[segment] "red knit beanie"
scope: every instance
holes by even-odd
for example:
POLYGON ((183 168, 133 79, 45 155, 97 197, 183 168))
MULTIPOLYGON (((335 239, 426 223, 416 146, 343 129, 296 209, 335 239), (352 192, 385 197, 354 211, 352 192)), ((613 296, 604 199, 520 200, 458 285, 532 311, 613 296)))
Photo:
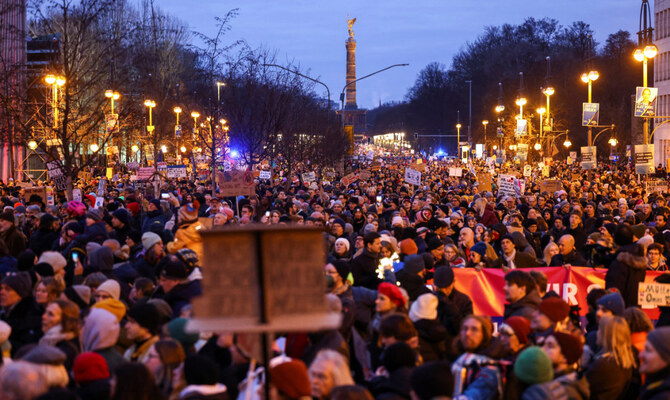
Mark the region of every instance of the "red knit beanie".
POLYGON ((556 323, 564 320, 569 316, 570 308, 568 304, 560 298, 556 297, 549 297, 541 302, 538 307, 538 311, 544 314, 551 320, 556 323))
POLYGON ((388 297, 397 307, 404 306, 406 302, 401 290, 398 286, 387 282, 382 282, 378 287, 378 292, 388 297))
POLYGON ((412 239, 407 238, 401 241, 399 244, 400 253, 402 254, 409 255, 417 254, 418 252, 418 248, 415 241, 412 239))
POLYGON ((583 352, 583 345, 580 339, 573 335, 561 332, 554 332, 549 336, 553 336, 561 347, 561 352, 566 359, 568 364, 573 364, 577 362, 581 357, 583 352))
POLYGON ((111 378, 106 360, 100 355, 94 352, 85 352, 77 356, 74 360, 73 371, 75 382, 80 385, 89 383, 98 380, 111 378))
POLYGON ((514 317, 507 318, 504 322, 504 324, 509 326, 514 332, 518 339, 520 344, 524 345, 528 344, 528 336, 531 330, 529 321, 525 318, 518 316, 512 316, 514 317))
POLYGON ((297 399, 301 397, 307 397, 311 396, 311 386, 306 365, 300 360, 295 359, 280 364, 271 368, 270 373, 271 383, 283 394, 292 399, 297 399))

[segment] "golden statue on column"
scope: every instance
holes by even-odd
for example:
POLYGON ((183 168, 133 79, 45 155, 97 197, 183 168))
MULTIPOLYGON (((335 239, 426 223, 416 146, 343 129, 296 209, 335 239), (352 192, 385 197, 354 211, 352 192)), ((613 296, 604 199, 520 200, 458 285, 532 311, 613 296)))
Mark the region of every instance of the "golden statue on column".
POLYGON ((356 18, 350 20, 348 15, 347 18, 348 32, 350 37, 353 38, 354 35, 353 26, 356 21, 356 18))

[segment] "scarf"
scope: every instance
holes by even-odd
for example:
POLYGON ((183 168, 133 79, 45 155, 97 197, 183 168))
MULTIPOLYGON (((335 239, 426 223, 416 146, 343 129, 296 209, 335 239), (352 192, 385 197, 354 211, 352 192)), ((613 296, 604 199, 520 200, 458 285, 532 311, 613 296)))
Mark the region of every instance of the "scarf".
POLYGON ((74 339, 76 335, 72 332, 62 333, 62 325, 58 324, 49 329, 39 341, 39 345, 55 346, 58 342, 63 341, 68 341, 74 339))

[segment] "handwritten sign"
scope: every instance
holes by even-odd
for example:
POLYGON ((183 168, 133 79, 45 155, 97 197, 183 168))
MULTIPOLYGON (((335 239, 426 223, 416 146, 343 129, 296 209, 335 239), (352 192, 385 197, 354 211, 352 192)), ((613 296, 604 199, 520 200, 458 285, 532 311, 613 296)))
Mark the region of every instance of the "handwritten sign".
POLYGON ((354 173, 351 173, 345 176, 341 179, 341 183, 346 186, 348 186, 358 180, 358 176, 354 173))
POLYGON ((340 313, 329 313, 326 308, 324 293, 323 260, 326 254, 320 231, 312 228, 278 228, 253 226, 255 227, 202 231, 204 277, 203 282, 203 296, 194 300, 194 314, 198 316, 189 323, 188 329, 225 330, 248 332, 295 331, 316 330, 338 327, 341 319, 340 313), (260 312, 265 309, 264 317, 260 312))
POLYGON ((186 178, 187 176, 186 166, 184 165, 177 165, 175 166, 168 166, 167 171, 167 177, 170 178, 186 178))
POLYGON ((316 181, 316 176, 315 172, 304 172, 306 173, 302 173, 302 178, 303 182, 312 182, 316 181))
POLYGON ((372 175, 370 171, 366 170, 363 170, 359 172, 358 176, 360 180, 364 180, 365 181, 369 180, 372 175))
POLYGON ((479 187, 478 185, 479 192, 490 191, 492 191, 492 175, 489 173, 480 173, 478 176, 479 187))
POLYGON ((457 177, 461 177, 462 175, 462 168, 456 167, 450 167, 449 170, 449 176, 457 177))
POLYGON ((150 167, 142 167, 138 169, 137 178, 137 180, 150 180, 154 173, 154 168, 150 167))
POLYGON ((652 283, 648 283, 640 282, 638 285, 638 304, 644 308, 660 306, 670 306, 670 284, 652 283))
POLYGON ((225 171, 223 172, 219 171, 216 176, 217 183, 219 184, 219 194, 224 197, 235 196, 252 196, 255 192, 255 185, 253 172, 249 171, 225 171))
POLYGON ((545 192, 545 191, 551 194, 563 189, 563 187, 561 181, 557 180, 546 180, 541 182, 540 188, 540 192, 545 192))
POLYGON ((512 196, 518 196, 522 195, 525 191, 525 180, 521 179, 518 179, 513 175, 502 174, 498 176, 498 182, 497 180, 499 194, 507 195, 512 196))
POLYGON ((272 177, 272 173, 269 171, 260 171, 259 175, 259 179, 264 180, 270 180, 272 177))
POLYGON ((57 191, 63 191, 67 189, 67 177, 64 175, 61 163, 60 161, 51 161, 46 164, 49 177, 51 178, 57 191))
POLYGON ((412 169, 408 167, 405 171, 405 182, 415 185, 420 186, 421 184, 421 172, 412 169))
POLYGON ((24 194, 26 202, 30 201, 29 200, 32 195, 36 195, 40 196, 41 199, 44 204, 48 203, 47 202, 47 197, 46 188, 42 186, 38 187, 32 187, 28 188, 28 187, 24 188, 24 194))
POLYGON ((81 189, 75 188, 72 192, 73 200, 81 202, 82 200, 82 196, 81 189))
POLYGON ((426 165, 427 164, 421 163, 414 163, 410 165, 410 168, 416 171, 423 172, 425 171, 426 165))

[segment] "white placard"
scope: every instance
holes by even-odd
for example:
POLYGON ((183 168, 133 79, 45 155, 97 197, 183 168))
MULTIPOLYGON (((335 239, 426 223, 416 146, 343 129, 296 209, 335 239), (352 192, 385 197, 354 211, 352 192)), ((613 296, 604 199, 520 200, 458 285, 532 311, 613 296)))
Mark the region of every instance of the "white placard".
POLYGON ((408 168, 405 171, 405 182, 419 186, 421 185, 421 172, 408 168))

